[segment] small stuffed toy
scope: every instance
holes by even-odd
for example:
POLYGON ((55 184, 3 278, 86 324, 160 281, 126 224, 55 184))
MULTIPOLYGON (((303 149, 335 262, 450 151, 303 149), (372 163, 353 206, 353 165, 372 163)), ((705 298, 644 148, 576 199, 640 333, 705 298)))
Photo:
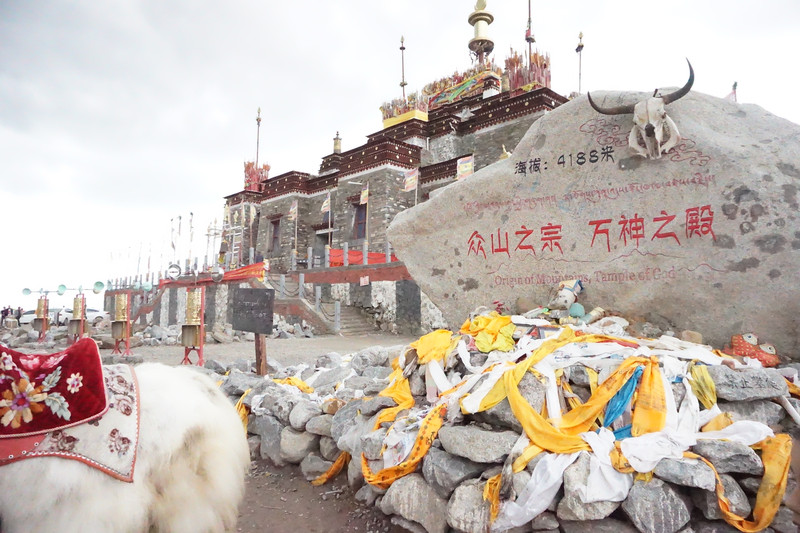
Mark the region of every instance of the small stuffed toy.
POLYGON ((552 298, 548 304, 549 309, 568 310, 573 303, 575 303, 578 294, 583 290, 583 286, 581 280, 567 280, 559 283, 557 294, 552 298))
POLYGON ((765 343, 759 345, 757 336, 752 333, 732 335, 730 346, 726 345, 723 353, 734 356, 743 357, 748 357, 756 359, 765 367, 775 367, 781 362, 776 352, 774 345, 765 343))

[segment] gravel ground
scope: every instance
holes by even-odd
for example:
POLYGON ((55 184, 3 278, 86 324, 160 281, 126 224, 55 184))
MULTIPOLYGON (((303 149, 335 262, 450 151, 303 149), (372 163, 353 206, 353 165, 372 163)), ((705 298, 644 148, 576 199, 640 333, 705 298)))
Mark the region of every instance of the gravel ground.
MULTIPOLYGON (((341 355, 355 353, 370 346, 404 346, 416 341, 419 337, 404 336, 382 333, 376 333, 359 336, 349 336, 327 335, 308 338, 268 339, 266 343, 267 358, 274 360, 284 366, 302 363, 312 364, 319 355, 335 351, 341 355)), ((245 358, 255 361, 255 342, 242 341, 225 344, 207 343, 204 348, 204 360, 214 359, 226 363, 245 358)), ((142 346, 131 350, 134 355, 143 357, 145 362, 159 362, 171 365, 179 365, 183 359, 184 347, 179 346, 142 346)), ((198 360, 196 355, 193 351, 190 357, 192 361, 198 360)), ((102 355, 110 354, 111 350, 101 350, 102 355)))

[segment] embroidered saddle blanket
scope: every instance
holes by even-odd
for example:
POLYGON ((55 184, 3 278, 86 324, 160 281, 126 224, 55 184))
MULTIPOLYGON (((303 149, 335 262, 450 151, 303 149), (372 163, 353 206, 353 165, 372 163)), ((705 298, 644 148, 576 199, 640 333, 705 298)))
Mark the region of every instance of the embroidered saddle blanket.
POLYGON ((133 368, 127 365, 102 366, 96 343, 90 339, 82 339, 63 352, 47 355, 27 355, 0 346, 0 467, 15 461, 37 457, 52 456, 80 461, 122 481, 132 482, 139 434, 139 405, 138 388, 133 368))

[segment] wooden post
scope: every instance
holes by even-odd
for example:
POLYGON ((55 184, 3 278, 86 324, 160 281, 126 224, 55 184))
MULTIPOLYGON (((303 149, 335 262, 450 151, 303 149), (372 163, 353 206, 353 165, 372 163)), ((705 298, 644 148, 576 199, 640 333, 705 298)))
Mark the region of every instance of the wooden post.
POLYGON ((256 333, 255 336, 255 347, 256 369, 256 373, 261 376, 267 376, 267 364, 266 341, 266 335, 256 333))

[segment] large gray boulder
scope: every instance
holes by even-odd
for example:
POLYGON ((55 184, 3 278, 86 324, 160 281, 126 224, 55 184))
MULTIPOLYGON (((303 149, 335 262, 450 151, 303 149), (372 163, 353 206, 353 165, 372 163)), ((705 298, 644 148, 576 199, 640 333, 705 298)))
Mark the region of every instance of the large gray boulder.
POLYGON ((637 529, 629 523, 611 518, 607 518, 602 520, 584 521, 561 521, 560 524, 564 533, 584 533, 588 532, 595 533, 638 533, 637 529))
POLYGON ((486 466, 448 453, 437 448, 431 447, 423 460, 422 473, 427 483, 443 498, 449 498, 455 488, 465 480, 478 477, 484 470, 486 466))
MULTIPOLYGON (((788 288, 800 285, 800 238, 795 235, 800 204, 800 126, 773 115, 758 106, 739 104, 693 91, 666 108, 683 138, 672 151, 658 159, 643 159, 626 146, 633 115, 600 115, 582 95, 536 120, 508 159, 491 164, 464 180, 450 184, 426 202, 398 214, 388 229, 388 239, 420 288, 439 307, 450 326, 460 325, 474 308, 496 300, 513 304, 521 294, 545 305, 555 284, 564 279, 581 278, 586 291, 582 302, 637 316, 648 310, 656 311, 679 329, 701 330, 707 343, 721 347, 734 334, 751 331, 776 346, 779 354, 798 355, 800 302, 788 288)), ((632 105, 653 93, 595 92, 592 96, 600 106, 632 105)))
MULTIPOLYGON (((731 512, 743 517, 748 517, 752 509, 745 493, 733 477, 727 474, 719 474, 724 488, 724 495, 729 500, 731 512)), ((723 517, 715 491, 692 491, 692 499, 694 503, 701 511, 706 519, 715 520, 721 520, 723 517)))
POLYGON ((733 421, 748 420, 760 422, 768 426, 773 426, 779 423, 784 417, 786 413, 782 406, 772 401, 766 400, 749 400, 751 401, 730 402, 720 403, 719 406, 722 411, 731 413, 733 421))
POLYGON ((262 459, 268 459, 277 466, 284 466, 286 462, 280 452, 281 433, 285 427, 276 418, 270 415, 263 415, 261 416, 252 416, 248 427, 248 431, 261 436, 260 449, 260 455, 262 459))
POLYGON ((716 482, 713 470, 705 463, 697 459, 689 459, 685 458, 679 459, 664 458, 659 461, 653 472, 658 478, 671 483, 688 487, 693 487, 702 489, 706 491, 714 491, 716 482))
POLYGON ((511 431, 491 431, 482 429, 473 425, 469 426, 444 426, 439 430, 438 437, 444 449, 449 453, 480 463, 500 463, 504 461, 519 436, 511 431))
POLYGON ((319 450, 319 436, 305 432, 300 432, 290 427, 284 427, 280 436, 280 452, 281 456, 287 463, 298 464, 308 455, 319 450))
POLYGON ((320 436, 331 437, 331 426, 333 415, 322 414, 312 418, 306 423, 305 428, 306 431, 320 436))
POLYGON ((681 529, 689 520, 692 507, 690 501, 669 484, 657 478, 653 478, 649 481, 635 481, 627 498, 622 504, 622 508, 639 531, 643 533, 673 533, 681 529))
MULTIPOLYGON (((458 487, 450 498, 447 507, 447 522, 454 531, 469 533, 484 533, 490 530, 490 504, 482 498, 485 482, 477 480, 469 480, 458 487)), ((525 525, 504 530, 504 533, 522 533, 531 531, 530 523, 525 525)))
POLYGON ((774 369, 754 368, 746 368, 738 370, 734 370, 724 365, 708 366, 709 374, 715 384, 716 392, 719 399, 731 401, 745 401, 767 399, 783 396, 788 396, 788 387, 785 380, 778 370, 774 369))
POLYGON ((422 476, 418 474, 411 474, 394 481, 381 500, 381 510, 386 514, 397 514, 407 520, 415 522, 423 526, 428 533, 445 533, 447 529, 447 500, 440 498, 431 487, 426 484, 422 476))
MULTIPOLYGON (((501 402, 485 411, 473 414, 472 417, 476 420, 484 422, 494 426, 512 429, 518 433, 522 433, 522 425, 512 411, 509 403, 508 398, 504 398, 501 402)), ((530 372, 526 372, 520 381, 518 386, 521 394, 536 412, 541 412, 545 398, 546 385, 530 372)))
POLYGON ((305 430, 306 424, 313 418, 322 414, 321 407, 316 403, 310 400, 303 399, 296 404, 290 413, 289 420, 291 426, 295 429, 299 431, 305 430))
POLYGON ((378 429, 367 433, 361 436, 361 449, 367 459, 372 460, 378 460, 382 458, 382 452, 384 441, 384 437, 386 436, 387 430, 383 428, 378 429))
POLYGON ((322 436, 319 443, 320 451, 321 456, 328 461, 332 461, 336 460, 341 452, 338 448, 335 441, 330 437, 322 436))
POLYGON ((447 507, 447 522, 454 530, 471 533, 481 533, 489 530, 490 509, 489 503, 483 499, 483 491, 485 483, 478 480, 470 480, 457 487, 450 498, 447 507))
POLYGON ((284 424, 288 426, 291 413, 294 408, 303 398, 300 392, 289 388, 277 387, 272 387, 264 391, 264 397, 261 404, 268 412, 274 416, 284 424))
POLYGON ((337 442, 353 422, 355 418, 359 413, 360 408, 363 402, 360 398, 349 402, 337 410, 333 416, 331 427, 331 437, 337 442))
POLYGON ((349 366, 342 366, 323 371, 314 378, 307 381, 308 385, 313 387, 321 394, 320 390, 331 389, 351 375, 353 371, 349 366))
POLYGON ((718 473, 738 473, 758 475, 762 475, 764 471, 762 460, 753 449, 741 443, 732 441, 712 440, 701 440, 692 448, 695 453, 705 458, 713 464, 718 473))
POLYGON ((224 379, 220 387, 225 394, 231 396, 240 396, 249 389, 259 388, 265 381, 264 377, 249 373, 245 373, 234 369, 224 379))
POLYGON ((389 353, 387 349, 381 346, 373 346, 362 350, 352 357, 351 364, 352 368, 358 373, 361 374, 366 368, 376 366, 381 366, 387 363, 389 359, 389 353))
POLYGON ((619 507, 620 502, 612 501, 600 501, 588 503, 582 501, 578 491, 587 486, 590 470, 590 456, 586 453, 581 453, 577 460, 564 471, 564 496, 559 503, 557 509, 558 519, 571 521, 598 520, 606 518, 619 507))
POLYGON ((329 470, 333 463, 324 459, 317 454, 312 452, 303 459, 300 464, 300 469, 304 476, 308 481, 312 481, 329 470))

